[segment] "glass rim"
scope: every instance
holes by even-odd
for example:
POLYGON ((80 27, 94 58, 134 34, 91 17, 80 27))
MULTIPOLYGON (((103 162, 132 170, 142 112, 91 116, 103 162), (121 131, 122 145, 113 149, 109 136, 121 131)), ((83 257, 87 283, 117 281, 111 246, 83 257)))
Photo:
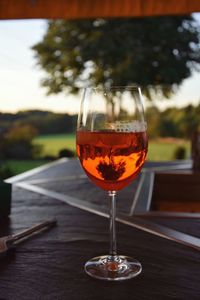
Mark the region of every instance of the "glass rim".
POLYGON ((82 89, 86 90, 103 91, 129 91, 134 90, 141 91, 141 86, 136 84, 132 84, 134 85, 114 85, 109 87, 105 86, 89 86, 82 89))

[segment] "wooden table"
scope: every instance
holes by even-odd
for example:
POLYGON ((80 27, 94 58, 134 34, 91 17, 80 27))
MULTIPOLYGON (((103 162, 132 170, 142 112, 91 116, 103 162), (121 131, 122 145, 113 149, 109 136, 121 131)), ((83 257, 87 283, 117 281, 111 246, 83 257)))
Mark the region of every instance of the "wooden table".
MULTIPOLYGON (((135 257, 142 263, 143 271, 137 278, 122 282, 107 282, 93 279, 86 275, 83 268, 85 262, 90 258, 100 254, 108 254, 108 219, 85 210, 69 205, 62 201, 41 193, 26 190, 19 185, 13 185, 12 212, 9 221, 1 223, 0 230, 1 236, 18 232, 34 224, 52 217, 56 217, 58 222, 57 226, 47 231, 37 235, 19 245, 14 249, 1 258, 0 269, 0 299, 54 299, 86 300, 107 299, 119 300, 128 299, 140 300, 147 299, 157 300, 162 299, 200 299, 200 287, 199 283, 200 273, 200 252, 184 245, 168 240, 121 223, 117 224, 118 247, 119 253, 135 257)), ((61 187, 60 180, 56 181, 56 177, 66 176, 66 172, 73 172, 73 175, 81 175, 83 181, 87 180, 80 171, 76 161, 63 161, 63 165, 53 164, 50 168, 42 169, 36 172, 29 173, 15 179, 18 183, 24 181, 41 188, 52 189, 57 192, 61 187), (46 182, 47 178, 53 181, 46 182)), ((75 195, 88 195, 89 199, 96 198, 91 205, 97 205, 105 194, 88 182, 83 184, 80 178, 72 182, 66 180, 62 190, 62 194, 68 195, 69 199, 75 199, 75 195)), ((196 218, 165 218, 151 217, 152 221, 174 228, 199 237, 200 233, 200 220, 196 218)), ((128 194, 127 189, 119 200, 118 211, 127 212, 121 202, 128 194)), ((103 201, 100 205, 100 211, 107 204, 103 201)), ((124 205, 128 206, 128 200, 125 199, 124 205)))

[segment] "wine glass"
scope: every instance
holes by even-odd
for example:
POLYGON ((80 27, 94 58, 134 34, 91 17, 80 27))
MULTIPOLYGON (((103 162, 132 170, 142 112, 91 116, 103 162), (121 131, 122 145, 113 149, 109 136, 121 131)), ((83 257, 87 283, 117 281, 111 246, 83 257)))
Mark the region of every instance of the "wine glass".
POLYGON ((110 201, 110 249, 109 254, 93 258, 85 264, 85 272, 91 276, 99 279, 116 281, 128 279, 136 276, 141 273, 142 268, 141 264, 135 259, 122 255, 117 255, 115 222, 116 210, 116 193, 134 180, 140 171, 144 163, 147 153, 147 146, 148 144, 146 131, 147 127, 144 117, 141 89, 137 86, 113 87, 105 88, 86 88, 83 95, 78 120, 76 137, 77 153, 82 167, 89 178, 100 188, 108 192, 108 197, 110 201))

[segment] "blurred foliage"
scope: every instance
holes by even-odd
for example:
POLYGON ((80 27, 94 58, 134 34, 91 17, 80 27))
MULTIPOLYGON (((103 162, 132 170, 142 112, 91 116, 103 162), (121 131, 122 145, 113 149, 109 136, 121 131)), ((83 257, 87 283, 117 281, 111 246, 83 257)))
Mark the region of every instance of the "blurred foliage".
MULTIPOLYGON (((0 113, 0 159, 2 153, 5 153, 5 144, 8 149, 8 143, 11 149, 13 144, 30 144, 36 135, 42 136, 45 135, 47 140, 53 136, 53 140, 62 133, 67 134, 76 132, 76 125, 77 115, 72 116, 63 114, 55 114, 51 112, 29 111, 21 112, 16 114, 0 113)), ((188 105, 182 108, 172 107, 161 111, 157 107, 150 103, 146 110, 146 117, 148 125, 148 133, 150 138, 165 137, 173 137, 190 139, 192 134, 196 130, 200 130, 200 104, 196 106, 188 105)), ((33 143, 38 147, 32 148, 33 157, 38 155, 36 154, 42 152, 38 144, 40 144, 40 137, 37 137, 38 141, 37 145, 33 143)), ((60 149, 64 149, 67 145, 64 141, 61 145, 60 149)), ((68 145, 67 149, 70 149, 70 145, 68 145)))
POLYGON ((68 158, 72 157, 75 157, 75 153, 71 150, 67 149, 61 149, 59 152, 58 156, 59 158, 70 157, 68 158))
POLYGON ((185 147, 181 146, 178 146, 174 152, 174 156, 173 158, 178 160, 182 160, 186 158, 186 151, 185 147))
POLYGON ((14 174, 7 164, 3 163, 5 162, 0 162, 0 180, 3 180, 8 178, 14 175, 14 174))
POLYGON ((97 86, 123 85, 138 84, 143 87, 143 91, 149 100, 158 97, 169 97, 172 93, 176 91, 178 86, 182 83, 183 79, 188 78, 193 70, 199 70, 200 56, 200 46, 199 42, 200 24, 191 16, 163 16, 161 17, 137 18, 96 19, 94 20, 75 20, 71 21, 61 20, 49 21, 47 30, 42 41, 33 46, 36 58, 39 65, 46 73, 46 77, 42 80, 42 85, 47 88, 49 94, 55 93, 56 94, 65 91, 73 93, 77 93, 81 87, 90 85, 97 86))
MULTIPOLYGON (((47 155, 43 148, 44 141, 40 143, 40 138, 45 136, 50 138, 59 134, 67 134, 75 132, 76 125, 77 115, 60 114, 46 111, 31 110, 29 111, 25 111, 19 112, 15 114, 9 113, 0 113, 0 159, 33 159, 42 158, 46 160, 52 160, 57 159, 60 155, 58 151, 53 155, 47 155)), ((60 148, 61 149, 65 147, 67 141, 64 140, 60 148)), ((74 153, 66 149, 66 151, 69 151, 68 156, 74 156, 74 153)), ((54 141, 55 143, 59 143, 59 141, 54 141)))
POLYGON ((1 138, 0 149, 1 157, 3 158, 30 159, 35 157, 40 151, 39 146, 35 146, 32 142, 34 138, 37 134, 37 130, 33 127, 30 125, 26 125, 18 126, 20 125, 16 125, 8 128, 8 129, 1 133, 1 138))
POLYGON ((27 125, 19 126, 20 125, 13 127, 5 134, 5 137, 8 143, 12 145, 14 143, 27 143, 27 144, 31 142, 33 138, 37 135, 37 130, 33 127, 31 125, 27 125))
POLYGON ((147 121, 148 125, 148 133, 150 138, 161 137, 176 137, 180 138, 191 139, 193 132, 200 131, 200 104, 196 106, 191 105, 181 108, 172 107, 165 110, 161 112, 156 106, 151 106, 147 109, 146 114, 147 121))
POLYGON ((14 124, 16 126, 26 126, 27 124, 33 126, 37 130, 40 135, 45 134, 67 133, 75 130, 77 117, 76 115, 72 116, 67 114, 68 113, 59 114, 47 111, 31 110, 26 111, 21 111, 16 114, 6 113, 0 113, 0 133, 6 130, 14 124))

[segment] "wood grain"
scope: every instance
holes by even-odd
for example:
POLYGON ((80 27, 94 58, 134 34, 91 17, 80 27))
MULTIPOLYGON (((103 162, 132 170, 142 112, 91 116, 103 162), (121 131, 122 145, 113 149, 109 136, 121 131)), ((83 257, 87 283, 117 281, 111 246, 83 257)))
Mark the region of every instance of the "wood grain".
POLYGON ((130 0, 83 0, 41 0, 0 0, 0 19, 7 19, 43 18, 50 19, 58 18, 73 19, 95 18, 118 17, 125 17, 144 16, 178 14, 187 14, 200 11, 200 4, 198 0, 180 0, 176 1, 172 0, 130 0))
MULTIPOLYGON (((113 283, 100 281, 89 278, 84 272, 83 267, 85 261, 94 256, 107 253, 108 245, 108 220, 67 205, 56 200, 14 187, 13 191, 12 212, 9 223, 0 225, 0 234, 14 233, 29 226, 51 217, 57 217, 59 223, 56 227, 25 242, 1 258, 0 271, 0 299, 25 299, 29 300, 36 299, 63 299, 78 300, 111 299, 115 300, 132 299, 137 300, 150 299, 154 300, 165 299, 200 299, 200 289, 199 285, 200 271, 199 265, 200 257, 199 252, 180 245, 154 236, 121 224, 117 225, 119 253, 133 256, 140 260, 143 266, 143 272, 139 277, 125 282, 113 283)), ((192 220, 192 228, 198 223, 197 230, 199 231, 199 221, 192 220)), ((176 228, 176 219, 172 225, 176 228)))

